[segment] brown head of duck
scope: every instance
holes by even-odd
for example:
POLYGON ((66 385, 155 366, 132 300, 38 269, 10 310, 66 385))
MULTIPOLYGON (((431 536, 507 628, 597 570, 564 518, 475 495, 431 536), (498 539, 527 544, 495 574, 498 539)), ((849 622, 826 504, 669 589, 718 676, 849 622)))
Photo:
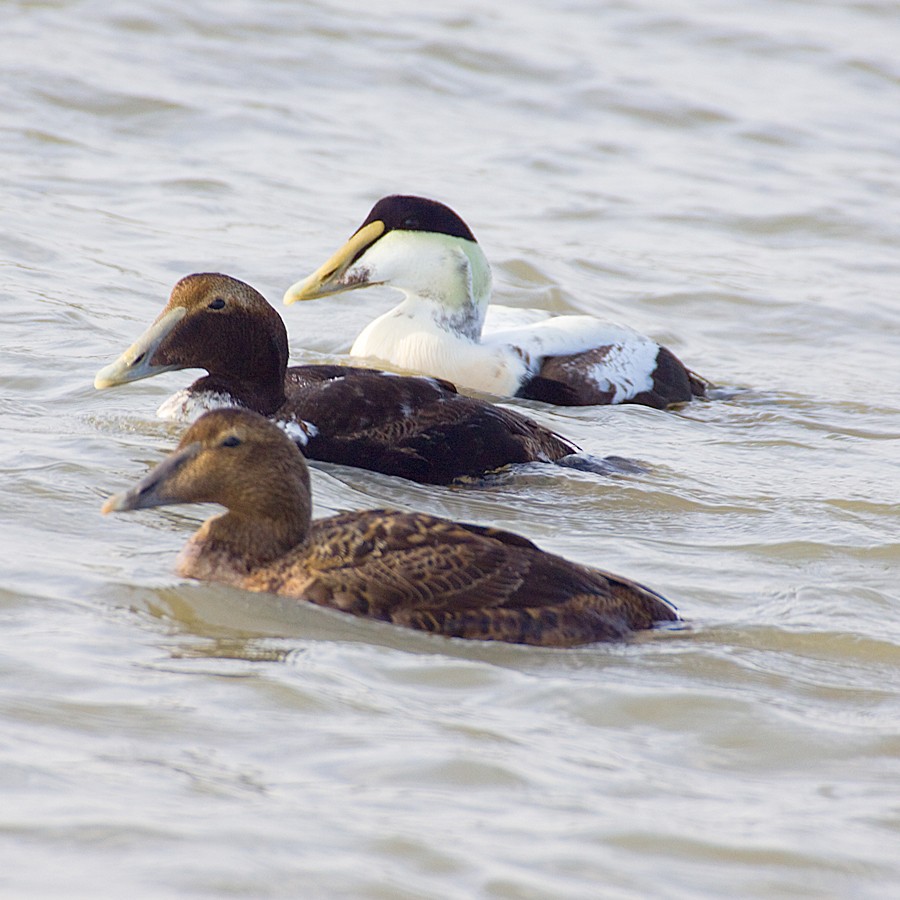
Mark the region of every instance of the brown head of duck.
POLYGON ((175 451, 130 490, 109 499, 101 510, 105 513, 191 503, 216 503, 227 508, 225 513, 208 520, 192 538, 179 563, 179 573, 190 577, 236 583, 250 572, 278 558, 308 539, 311 516, 310 480, 307 466, 299 450, 277 427, 256 414, 233 407, 205 414, 185 433, 175 451))
POLYGON ((175 452, 129 491, 111 498, 103 507, 104 513, 182 503, 213 502, 226 506, 227 512, 207 521, 190 540, 180 559, 179 572, 185 576, 233 584, 251 590, 278 593, 368 617, 449 636, 552 646, 568 646, 627 637, 632 633, 678 617, 673 607, 659 594, 627 579, 580 565, 543 551, 521 536, 492 528, 455 522, 425 514, 371 510, 347 513, 311 522, 310 482, 303 455, 275 424, 247 410, 227 409, 206 413, 186 432, 175 452))
POLYGON ((184 277, 175 284, 166 306, 151 326, 115 361, 98 372, 93 385, 99 389, 148 378, 166 371, 190 368, 204 368, 209 374, 193 384, 191 390, 222 394, 265 415, 273 414, 285 401, 284 379, 289 353, 287 333, 282 319, 261 294, 244 282, 220 273, 199 273, 184 277))

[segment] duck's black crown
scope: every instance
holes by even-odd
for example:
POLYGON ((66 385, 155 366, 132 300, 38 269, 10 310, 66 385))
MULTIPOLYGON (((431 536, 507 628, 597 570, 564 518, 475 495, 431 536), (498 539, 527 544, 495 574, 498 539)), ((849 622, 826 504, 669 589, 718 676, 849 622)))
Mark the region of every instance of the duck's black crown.
POLYGON ((390 195, 379 200, 372 209, 360 229, 375 221, 381 221, 385 227, 385 233, 392 230, 417 231, 446 234, 450 236, 463 238, 475 242, 475 237, 462 219, 449 207, 439 202, 421 197, 405 195, 390 195))

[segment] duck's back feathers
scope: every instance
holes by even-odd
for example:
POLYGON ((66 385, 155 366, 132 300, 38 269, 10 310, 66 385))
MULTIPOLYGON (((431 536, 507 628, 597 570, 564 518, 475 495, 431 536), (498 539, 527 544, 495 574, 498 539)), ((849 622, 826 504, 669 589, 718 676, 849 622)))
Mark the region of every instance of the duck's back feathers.
POLYGON ((274 418, 300 420, 314 424, 303 452, 310 458, 371 469, 424 483, 445 484, 459 477, 482 475, 506 465, 534 461, 554 461, 577 451, 577 447, 534 421, 512 411, 457 394, 452 385, 429 378, 397 377, 375 371, 337 367, 310 366, 289 368, 286 380, 287 401, 274 418), (322 369, 332 369, 331 377, 324 379, 322 369))
POLYGON ((457 388, 452 382, 426 376, 403 376, 393 372, 367 367, 332 364, 313 364, 288 367, 285 383, 296 390, 342 378, 367 376, 376 375, 394 379, 400 382, 413 378, 417 381, 429 381, 438 385, 448 392, 457 393, 457 388))
POLYGON ((543 551, 519 535, 491 528, 454 522, 422 514, 375 510, 333 517, 313 523, 308 545, 249 577, 246 588, 298 595, 317 604, 446 636, 552 646, 572 646, 596 641, 620 639, 637 630, 651 628, 654 622, 677 619, 674 609, 659 595, 630 581, 573 563, 543 551))
POLYGON ((550 357, 544 360, 537 375, 524 383, 516 396, 562 405, 588 406, 621 403, 637 404, 663 409, 705 394, 705 383, 692 374, 667 348, 659 346, 650 366, 621 370, 615 363, 616 347, 604 346, 578 354, 550 357))
POLYGON ((546 553, 521 536, 493 528, 459 523, 422 513, 379 510, 349 512, 311 523, 310 481, 306 463, 294 444, 272 422, 246 410, 232 409, 207 413, 185 433, 176 451, 128 491, 106 502, 104 512, 142 509, 180 503, 211 502, 226 506, 226 512, 206 521, 181 553, 179 571, 185 576, 223 582, 255 591, 272 592, 356 614, 448 636, 563 647, 623 637, 658 621, 676 620, 675 610, 660 595, 629 581, 546 553))

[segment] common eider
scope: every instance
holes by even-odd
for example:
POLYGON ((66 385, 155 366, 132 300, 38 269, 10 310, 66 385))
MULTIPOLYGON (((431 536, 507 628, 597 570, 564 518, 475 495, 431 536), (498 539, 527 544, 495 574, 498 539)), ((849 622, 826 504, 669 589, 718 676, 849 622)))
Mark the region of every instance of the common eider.
POLYGON ((95 387, 104 388, 142 379, 175 369, 200 368, 210 373, 162 404, 158 414, 188 422, 207 409, 238 405, 280 421, 311 459, 364 468, 425 483, 445 484, 464 476, 479 476, 513 463, 561 461, 565 465, 603 472, 603 462, 591 463, 574 444, 523 415, 456 392, 454 385, 433 379, 337 365, 309 365, 288 368, 288 339, 283 320, 265 298, 249 285, 224 274, 190 274, 175 285, 168 302, 154 323, 115 361, 96 374, 95 387))
POLYGON ((633 632, 679 618, 673 606, 659 594, 626 579, 568 561, 543 551, 524 537, 493 528, 455 522, 421 513, 405 513, 381 509, 344 513, 311 522, 310 478, 302 453, 274 423, 248 410, 222 409, 204 414, 183 436, 176 450, 131 489, 106 501, 103 513, 207 501, 225 506, 228 511, 204 522, 179 555, 178 571, 182 576, 229 584, 252 591, 280 594, 358 615, 452 637, 563 647, 626 637, 633 632))
POLYGON ((381 199, 349 240, 319 270, 288 288, 283 299, 288 304, 373 285, 387 285, 402 291, 406 297, 398 306, 371 322, 354 341, 350 355, 383 361, 411 371, 448 379, 460 387, 501 397, 515 396, 564 405, 636 403, 661 409, 705 394, 706 382, 688 370, 669 350, 633 330, 584 315, 561 316, 529 310, 528 324, 509 326, 517 311, 488 304, 491 292, 491 267, 470 229, 454 211, 440 202, 417 197, 396 195, 381 199))

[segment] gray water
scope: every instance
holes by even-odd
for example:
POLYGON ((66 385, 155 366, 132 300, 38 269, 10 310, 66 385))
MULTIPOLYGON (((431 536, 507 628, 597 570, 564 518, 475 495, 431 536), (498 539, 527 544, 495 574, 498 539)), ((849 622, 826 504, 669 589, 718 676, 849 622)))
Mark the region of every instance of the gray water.
MULTIPOLYGON (((0 328, 0 544, 0 894, 12 897, 335 897, 400 898, 889 897, 900 891, 900 621, 898 525, 900 144, 900 16, 896 2, 468 2, 224 2, 118 4, 53 0, 2 4, 0 100, 0 328), (154 419, 156 406, 193 377, 184 371, 113 391, 94 392, 91 378, 155 318, 175 280, 192 271, 221 270, 252 283, 277 304, 285 287, 318 266, 387 192, 422 193, 450 204, 468 221, 493 263, 498 301, 608 317, 652 334, 728 394, 672 413, 636 408, 561 409, 515 403, 592 452, 640 459, 648 472, 607 478, 530 466, 483 485, 439 489, 321 464, 312 472, 317 514, 384 504, 513 528, 555 552, 640 579, 676 601, 689 626, 620 645, 557 651, 445 641, 265 596, 178 580, 173 557, 210 508, 194 507, 101 518, 102 499, 134 482, 178 440, 180 427, 154 419)), ((376 289, 284 309, 295 363, 340 357, 362 325, 395 300, 376 289)))

